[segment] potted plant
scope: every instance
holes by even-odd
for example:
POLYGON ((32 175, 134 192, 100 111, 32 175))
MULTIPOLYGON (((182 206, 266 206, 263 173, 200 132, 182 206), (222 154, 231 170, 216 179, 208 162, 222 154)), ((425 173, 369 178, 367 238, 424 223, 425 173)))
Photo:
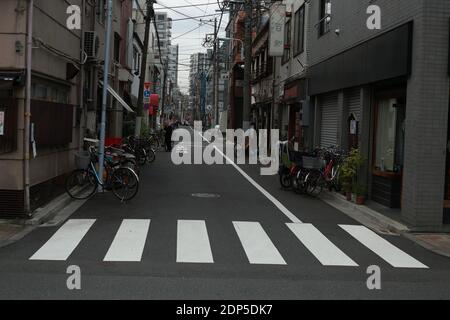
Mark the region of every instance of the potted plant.
POLYGON ((354 187, 353 191, 355 195, 356 199, 356 204, 359 205, 364 205, 365 201, 365 197, 367 190, 366 186, 365 186, 361 184, 356 184, 354 187))
POLYGON ((344 167, 344 165, 341 169, 341 175, 342 187, 344 194, 349 202, 352 198, 352 175, 351 171, 348 167, 344 167))
POLYGON ((343 187, 346 193, 347 200, 351 202, 352 194, 352 190, 354 193, 357 188, 358 193, 365 196, 365 190, 358 182, 358 173, 360 169, 365 162, 365 160, 358 149, 353 149, 349 154, 344 160, 341 169, 341 178, 343 187))

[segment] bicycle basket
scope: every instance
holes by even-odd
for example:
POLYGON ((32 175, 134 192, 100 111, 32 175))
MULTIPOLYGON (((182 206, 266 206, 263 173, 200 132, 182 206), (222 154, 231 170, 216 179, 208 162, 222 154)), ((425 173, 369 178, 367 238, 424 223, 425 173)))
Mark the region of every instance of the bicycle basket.
POLYGON ((91 159, 90 156, 89 152, 82 152, 80 153, 76 153, 75 156, 75 164, 77 169, 86 169, 89 167, 91 159))
POLYGON ((308 169, 322 169, 324 166, 323 160, 321 158, 313 157, 303 156, 303 168, 308 169))

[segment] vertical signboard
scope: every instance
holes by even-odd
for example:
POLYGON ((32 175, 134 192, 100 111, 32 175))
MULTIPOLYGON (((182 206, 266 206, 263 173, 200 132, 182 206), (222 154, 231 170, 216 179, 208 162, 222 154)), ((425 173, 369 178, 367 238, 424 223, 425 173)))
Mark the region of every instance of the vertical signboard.
POLYGON ((285 30, 286 8, 286 4, 276 3, 271 6, 270 12, 271 17, 270 22, 269 45, 269 55, 275 57, 279 57, 283 56, 284 50, 284 36, 285 30))

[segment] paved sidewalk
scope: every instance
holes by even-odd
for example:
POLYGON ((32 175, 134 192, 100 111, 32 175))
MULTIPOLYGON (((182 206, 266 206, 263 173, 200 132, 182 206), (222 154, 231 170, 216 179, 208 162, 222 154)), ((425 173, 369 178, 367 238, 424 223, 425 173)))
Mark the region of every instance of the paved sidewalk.
POLYGON ((411 233, 409 234, 405 234, 405 238, 406 237, 414 241, 424 247, 436 253, 450 258, 450 234, 417 234, 411 233))
POLYGON ((24 225, 13 224, 9 223, 1 223, 0 221, 0 247, 2 247, 12 243, 20 239, 24 236, 30 231, 32 230, 32 227, 24 225))
POLYGON ((425 248, 443 256, 450 257, 450 233, 413 232, 409 227, 402 223, 392 219, 366 206, 355 205, 355 203, 347 201, 344 196, 331 192, 325 192, 321 197, 323 201, 332 206, 361 223, 367 227, 381 234, 396 234, 401 235, 415 242, 425 248))

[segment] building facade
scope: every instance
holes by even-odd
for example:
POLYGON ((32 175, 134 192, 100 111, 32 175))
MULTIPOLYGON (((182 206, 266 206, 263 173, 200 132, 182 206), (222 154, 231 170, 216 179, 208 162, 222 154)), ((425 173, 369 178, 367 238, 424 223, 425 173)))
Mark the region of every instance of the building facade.
POLYGON ((381 30, 369 28, 367 22, 371 14, 366 14, 368 4, 357 0, 337 1, 310 1, 306 6, 307 18, 307 62, 308 94, 314 108, 314 145, 326 146, 337 145, 344 149, 359 148, 367 160, 367 165, 360 177, 367 186, 370 199, 391 208, 401 208, 400 218, 414 228, 439 230, 445 225, 444 208, 448 195, 448 162, 449 84, 449 28, 450 7, 447 1, 439 0, 423 1, 419 0, 377 1, 376 4, 381 11, 381 30))
MULTIPOLYGON (((69 30, 66 23, 68 3, 62 0, 50 1, 34 0, 32 10, 28 9, 29 0, 4 0, 0 14, 0 28, 3 32, 0 37, 3 48, 0 53, 0 93, 3 127, 0 133, 0 187, 0 216, 19 217, 27 214, 61 191, 65 175, 74 168, 74 153, 80 149, 84 135, 96 136, 101 104, 101 81, 106 14, 104 1, 72 1, 71 4, 81 7, 82 30, 69 30), (27 43, 26 39, 29 29, 32 30, 31 87, 28 91, 25 85, 27 61, 26 57, 27 43), (30 114, 25 114, 25 103, 27 96, 32 100, 30 114), (31 126, 26 128, 24 119, 30 117, 31 126), (27 130, 30 134, 30 141, 23 140, 27 130), (26 196, 27 184, 30 191, 29 202, 26 196), (28 143, 31 154, 26 154, 25 147, 28 143), (28 29, 27 21, 33 21, 28 29), (25 169, 29 163, 29 170, 25 169)), ((132 1, 114 0, 114 19, 111 43, 110 88, 125 99, 131 88, 130 57, 127 44, 132 35, 131 26, 132 1)), ((122 132, 123 106, 110 98, 108 102, 108 136, 120 136, 122 132)))

